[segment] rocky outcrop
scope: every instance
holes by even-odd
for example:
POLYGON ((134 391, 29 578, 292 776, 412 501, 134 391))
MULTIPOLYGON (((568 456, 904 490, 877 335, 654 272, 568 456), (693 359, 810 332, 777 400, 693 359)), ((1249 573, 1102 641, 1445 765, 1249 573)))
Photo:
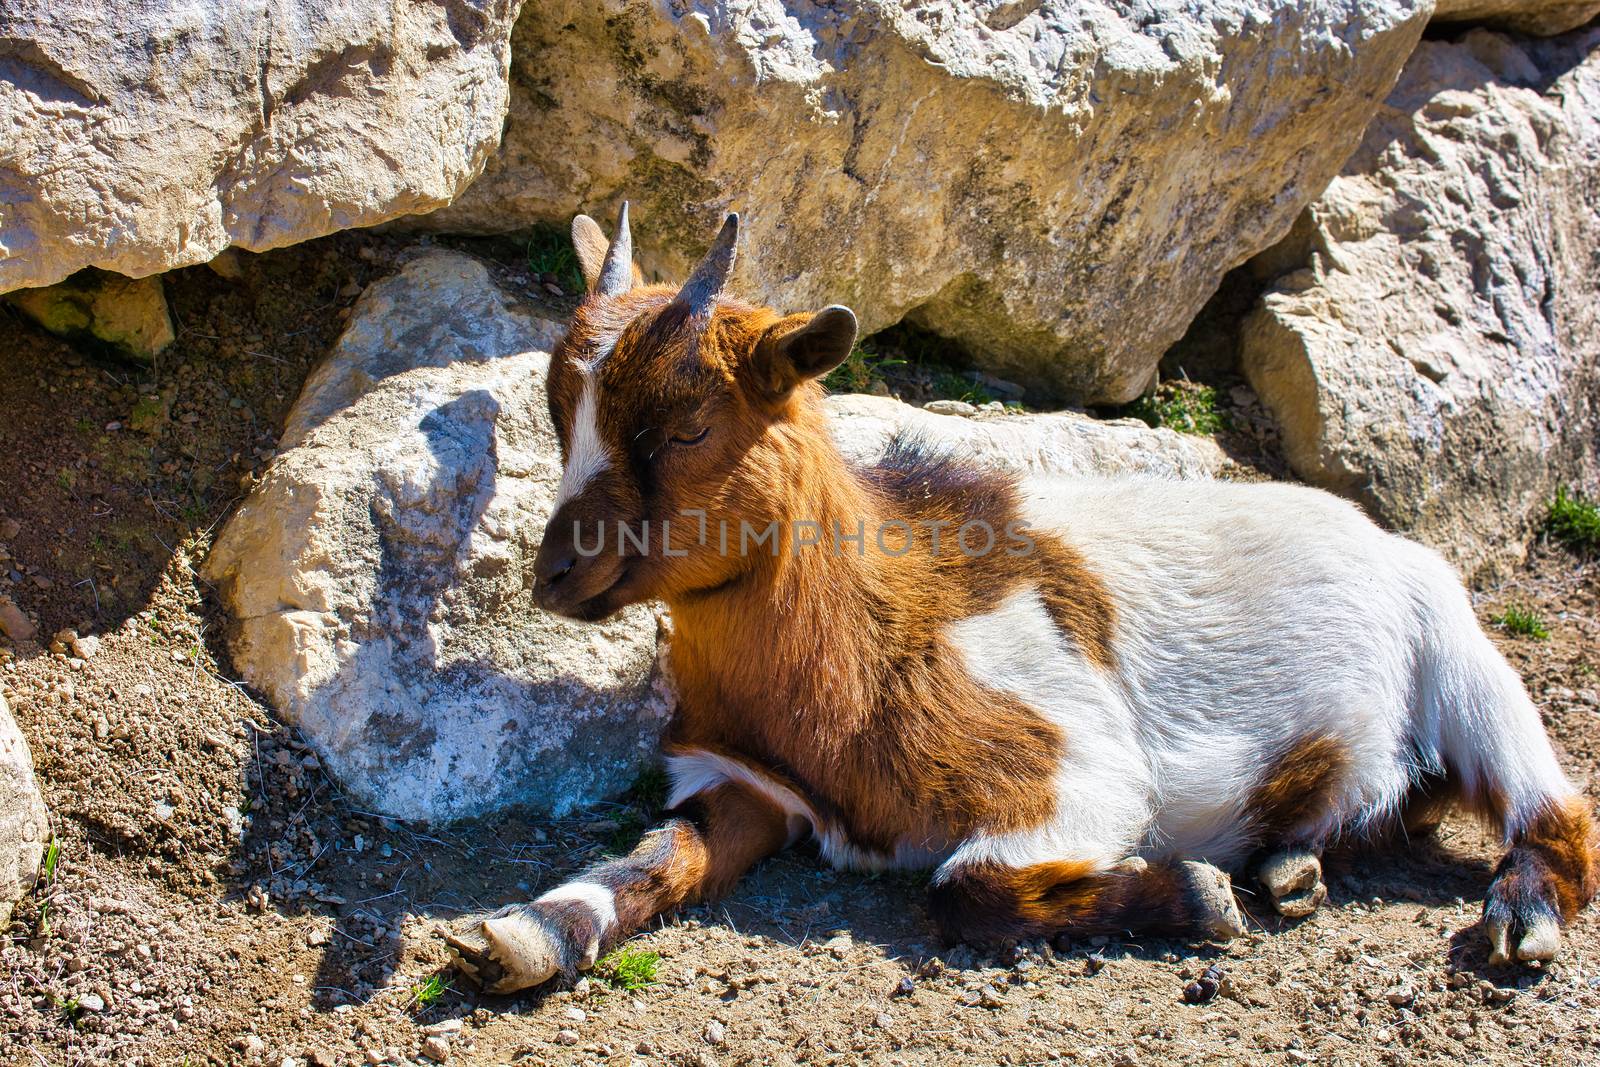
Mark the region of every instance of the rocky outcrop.
POLYGON ((89 265, 136 277, 204 261, 233 244, 258 251, 441 206, 477 175, 499 138, 507 100, 508 39, 518 0, 336 0, 250 0, 217 4, 165 0, 122 6, 84 0, 10 0, 0 7, 0 259, 0 292, 54 283, 89 265))
POLYGON ((47 812, 34 774, 30 751, 4 699, 0 695, 0 933, 4 932, 15 902, 34 885, 48 837, 47 812))
POLYGON ((738 288, 782 308, 850 304, 868 332, 907 318, 964 344, 985 366, 1047 394, 1110 404, 1134 399, 1227 269, 1277 240, 1344 161, 1411 50, 1433 6, 1428 0, 1253 0, 1223 5, 1158 0, 1133 6, 1099 0, 915 4, 852 0, 821 6, 776 0, 673 4, 552 0, 528 6, 514 33, 513 103, 504 147, 481 178, 451 208, 414 223, 442 229, 500 231, 543 221, 563 225, 578 207, 610 215, 621 197, 631 200, 645 270, 680 279, 730 207, 746 213, 738 288))
POLYGON ((1600 430, 1600 274, 1593 257, 1600 244, 1600 29, 1542 41, 1474 30, 1457 42, 1424 41, 1349 164, 1296 227, 1290 248, 1273 251, 1271 260, 1299 265, 1281 276, 1246 321, 1240 346, 1244 370, 1281 425, 1288 458, 1301 477, 1359 500, 1384 521, 1439 547, 1467 572, 1514 559, 1559 481, 1593 477, 1600 430))
POLYGON ((933 413, 887 397, 847 394, 827 398, 836 441, 847 458, 863 464, 876 461, 896 435, 912 435, 937 444, 980 465, 1020 475, 1082 475, 1140 473, 1175 478, 1214 478, 1227 464, 1225 455, 1212 439, 1151 428, 1137 419, 1101 420, 1074 413, 1018 415, 997 412, 968 417, 933 413))
POLYGON ((160 277, 133 279, 90 269, 56 285, 20 290, 9 295, 6 300, 51 333, 91 349, 97 348, 134 362, 149 363, 176 338, 160 277))
POLYGON ((1438 0, 1434 15, 1435 21, 1483 23, 1506 29, 1534 35, 1555 35, 1580 27, 1600 13, 1600 0, 1438 0))
POLYGON ((542 389, 554 327, 517 310, 475 259, 443 252, 427 254, 363 294, 335 350, 307 382, 290 415, 277 459, 222 532, 205 568, 237 622, 231 643, 236 668, 315 746, 324 764, 363 807, 397 817, 441 822, 520 804, 558 813, 622 790, 650 758, 669 705, 655 670, 657 622, 648 608, 635 608, 600 626, 585 626, 541 612, 532 605, 527 576, 559 482, 559 460, 542 389))

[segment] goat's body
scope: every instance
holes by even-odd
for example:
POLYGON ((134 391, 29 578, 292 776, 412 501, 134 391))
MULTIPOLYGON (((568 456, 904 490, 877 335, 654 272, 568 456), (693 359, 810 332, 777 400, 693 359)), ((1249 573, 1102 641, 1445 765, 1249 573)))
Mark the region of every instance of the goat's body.
MULTIPOLYGON (((1471 797, 1496 796, 1508 836, 1572 790, 1557 765, 1534 710, 1515 676, 1480 630, 1457 577, 1434 552, 1377 528, 1355 508, 1320 491, 1274 484, 1181 483, 1146 479, 1030 481, 1019 487, 1029 526, 1061 535, 1105 585, 1116 619, 1113 663, 1100 665, 1050 616, 1037 589, 1020 580, 990 608, 947 623, 942 634, 980 690, 1010 693, 1030 713, 1056 726, 1063 740, 1047 818, 1006 832, 921 825, 885 846, 852 839, 844 821, 827 816, 852 800, 795 777, 793 757, 768 746, 743 754, 725 733, 700 739, 691 726, 676 737, 676 801, 733 777, 753 784, 818 836, 826 857, 844 867, 958 866, 985 861, 1013 867, 1072 858, 1105 869, 1130 856, 1235 865, 1254 850, 1293 842, 1316 848, 1334 836, 1394 825, 1409 791, 1422 781, 1450 774, 1471 797), (1305 815, 1259 811, 1285 761, 1311 746, 1324 767, 1296 766, 1315 802, 1292 798, 1305 815)), ((890 708, 888 726, 917 709, 890 708)))

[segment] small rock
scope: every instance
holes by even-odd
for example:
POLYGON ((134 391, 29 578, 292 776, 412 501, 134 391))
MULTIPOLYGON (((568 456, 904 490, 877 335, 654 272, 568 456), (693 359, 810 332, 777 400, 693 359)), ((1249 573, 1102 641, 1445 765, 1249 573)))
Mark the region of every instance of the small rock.
POLYGON ((1385 994, 1385 999, 1392 1005, 1398 1007, 1409 1006, 1415 1001, 1416 995, 1415 989, 1407 983, 1402 982, 1388 990, 1385 994))
POLYGON ((722 1046, 726 1040, 726 1027, 719 1021, 714 1019, 707 1023, 702 1035, 705 1043, 715 1046, 722 1046))
POLYGON ((588 1017, 586 1012, 582 1009, 568 1006, 563 1013, 565 1018, 571 1021, 579 1023, 587 1021, 588 1017))
POLYGON ((847 957, 850 947, 850 939, 845 936, 837 936, 829 939, 823 946, 835 959, 842 960, 847 957))
POLYGON ((104 1012, 106 1004, 103 998, 97 993, 90 992, 81 995, 77 999, 78 1006, 82 1011, 94 1013, 104 1012))
POLYGON ((556 1040, 558 1044, 569 1047, 576 1046, 581 1040, 580 1036, 575 1030, 567 1029, 560 1029, 556 1035, 556 1040))
POLYGON ((1447 1035, 1453 1039, 1460 1041, 1464 1041, 1470 1038, 1474 1032, 1471 1026, 1465 1023, 1459 1022, 1450 1025, 1447 1029, 1447 1035))
POLYGON ((310 946, 314 947, 323 945, 328 943, 330 935, 327 930, 319 926, 311 929, 306 936, 306 943, 310 946))
POLYGON ((992 985, 984 984, 969 992, 964 999, 964 1004, 991 1009, 997 1009, 1003 1006, 1005 1002, 998 991, 992 985))
POLYGON ((978 411, 977 407, 965 401, 946 399, 941 399, 928 402, 922 406, 924 410, 936 414, 969 417, 976 415, 978 411))
POLYGON ((883 1029, 887 1029, 891 1027, 893 1023, 893 1018, 887 1013, 881 1012, 876 1014, 874 1021, 876 1027, 883 1029))
POLYGON ((891 993, 891 997, 907 997, 912 995, 915 991, 915 981, 911 976, 906 976, 901 978, 894 989, 891 993))
POLYGON ((463 1029, 464 1023, 460 1018, 451 1018, 423 1027, 423 1034, 434 1035, 449 1037, 456 1035, 463 1029))
POLYGON ((438 1035, 429 1035, 422 1042, 422 1054, 436 1062, 442 1063, 447 1061, 450 1055, 448 1039, 438 1035))
POLYGON ((0 595, 0 630, 14 643, 32 639, 36 633, 36 626, 24 611, 17 606, 9 597, 0 595))

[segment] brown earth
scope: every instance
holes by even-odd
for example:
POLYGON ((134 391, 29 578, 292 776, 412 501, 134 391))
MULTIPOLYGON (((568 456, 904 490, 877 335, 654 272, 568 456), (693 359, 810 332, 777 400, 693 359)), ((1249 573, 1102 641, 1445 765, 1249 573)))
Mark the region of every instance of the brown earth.
MULTIPOLYGON (((436 920, 526 897, 609 849, 624 845, 651 814, 649 794, 557 825, 516 818, 440 830, 404 826, 352 809, 297 738, 233 678, 218 636, 224 623, 195 572, 213 530, 266 460, 305 371, 329 345, 358 289, 409 254, 382 236, 348 235, 253 259, 240 283, 195 268, 168 278, 180 341, 148 372, 88 361, 0 310, 0 489, 0 587, 37 623, 37 639, 10 643, 0 681, 34 753, 61 849, 54 875, 23 902, 0 944, 0 1064, 346 1064, 419 1058, 425 1043, 452 1063, 1199 1063, 1600 1063, 1600 925, 1593 907, 1569 930, 1565 955, 1546 969, 1488 970, 1476 923, 1496 846, 1477 826, 1458 819, 1407 854, 1351 851, 1328 857, 1329 906, 1299 924, 1258 916, 1252 934, 1225 947, 1160 940, 1029 946, 998 961, 939 947, 924 912, 919 877, 837 874, 803 848, 766 863, 728 899, 665 922, 634 943, 662 957, 657 983, 629 993, 592 981, 583 990, 483 998, 448 970, 429 929, 436 920), (1214 963, 1226 973, 1221 993, 1205 1004, 1184 1004, 1183 988, 1214 963), (86 660, 49 647, 62 627, 102 639, 86 660), (425 1007, 415 993, 435 973, 452 987, 425 1007)), ((1600 768, 1600 565, 1544 545, 1514 580, 1477 597, 1486 621, 1512 601, 1543 613, 1550 639, 1496 638, 1525 676, 1574 775, 1591 782, 1600 768)), ((1260 423, 1250 397, 1226 391, 1238 426, 1260 423)), ((527 289, 539 281, 510 261, 504 279, 527 289)))

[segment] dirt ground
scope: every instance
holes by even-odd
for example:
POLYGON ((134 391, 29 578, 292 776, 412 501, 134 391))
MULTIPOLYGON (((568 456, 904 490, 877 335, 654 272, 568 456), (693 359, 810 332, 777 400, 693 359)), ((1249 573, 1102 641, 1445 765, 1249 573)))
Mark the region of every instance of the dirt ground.
MULTIPOLYGON (((430 926, 464 912, 525 898, 629 838, 652 815, 648 800, 606 806, 559 825, 516 818, 437 831, 401 825, 352 808, 300 741, 235 680, 220 639, 223 622, 196 571, 213 531, 264 465, 303 375, 331 343, 359 289, 409 253, 381 236, 348 235, 253 259, 241 282, 196 267, 169 279, 180 341, 148 371, 88 361, 0 309, 0 587, 38 626, 35 639, 0 643, 4 692, 32 747, 61 850, 53 875, 24 900, 0 942, 0 1064, 333 1064, 435 1062, 469 1064, 1020 1063, 1600 1064, 1600 922, 1593 907, 1569 931, 1564 956, 1546 969, 1487 969, 1477 921, 1496 846, 1477 826, 1456 819, 1405 854, 1349 852, 1328 857, 1329 905, 1298 924, 1257 915, 1253 933, 1224 947, 1163 939, 1027 945, 1002 960, 939 947, 923 908, 921 878, 837 874, 803 848, 762 865, 731 898, 666 921, 635 942, 662 957, 657 983, 628 993, 591 980, 576 990, 484 998, 448 969, 430 926), (1187 1005, 1183 989, 1213 964, 1226 976, 1215 999, 1187 1005), (433 975, 450 986, 436 999, 418 993, 433 975), (64 627, 96 642, 55 641, 64 627)), ((1574 776, 1593 783, 1600 768, 1600 564, 1542 545, 1512 582, 1477 593, 1485 621, 1512 602, 1543 613, 1549 639, 1496 636, 1527 680, 1574 776)), ((509 281, 538 286, 511 264, 509 281)))

